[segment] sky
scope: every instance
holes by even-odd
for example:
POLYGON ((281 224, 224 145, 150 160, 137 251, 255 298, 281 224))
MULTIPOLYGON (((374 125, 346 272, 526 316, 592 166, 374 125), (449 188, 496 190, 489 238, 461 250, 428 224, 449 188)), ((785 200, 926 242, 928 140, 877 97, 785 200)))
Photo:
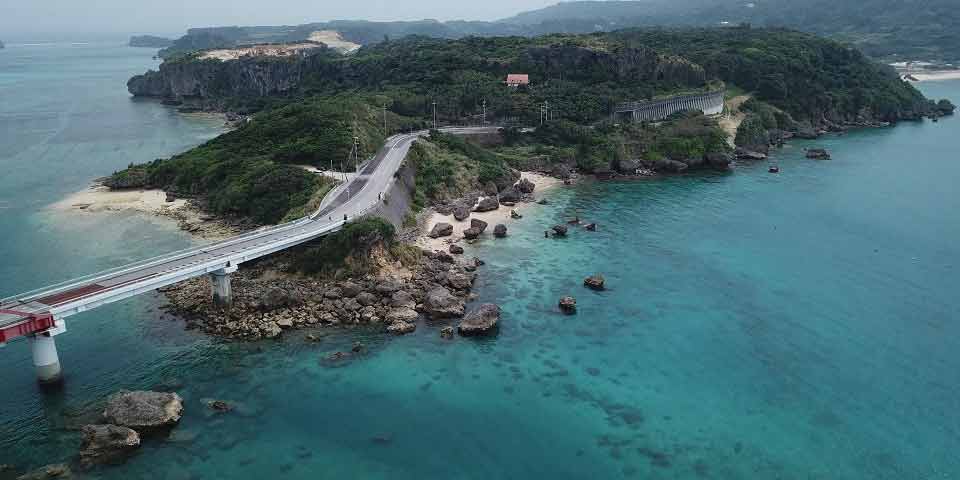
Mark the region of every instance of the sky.
POLYGON ((494 20, 552 4, 558 0, 254 0, 0 0, 0 39, 27 38, 45 34, 157 34, 170 36, 183 34, 190 27, 242 25, 276 25, 299 24, 339 19, 400 20, 439 19, 494 20))

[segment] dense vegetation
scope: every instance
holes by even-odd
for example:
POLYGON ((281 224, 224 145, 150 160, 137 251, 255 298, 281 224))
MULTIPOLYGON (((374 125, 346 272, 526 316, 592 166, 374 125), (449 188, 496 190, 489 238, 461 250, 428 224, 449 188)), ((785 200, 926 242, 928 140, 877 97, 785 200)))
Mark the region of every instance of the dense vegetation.
POLYGON ((248 217, 259 223, 274 223, 291 214, 302 214, 304 207, 330 187, 330 181, 293 165, 308 164, 329 169, 329 162, 347 162, 355 134, 360 142, 362 155, 367 156, 378 150, 384 139, 378 113, 373 105, 352 99, 332 98, 291 104, 261 113, 235 130, 222 135, 200 146, 169 159, 134 166, 113 175, 111 182, 120 187, 152 186, 181 194, 203 197, 212 213, 248 217))
POLYGON ((500 188, 504 188, 512 184, 516 179, 512 174, 505 158, 495 154, 489 150, 458 136, 432 131, 429 138, 418 140, 411 149, 407 159, 416 167, 415 189, 413 196, 414 208, 418 210, 434 202, 443 202, 458 198, 467 191, 474 190, 493 182, 500 188))
POLYGON ((341 231, 326 236, 307 246, 299 248, 292 253, 291 269, 299 273, 328 277, 333 276, 339 271, 346 276, 366 273, 371 265, 371 250, 378 245, 390 249, 394 245, 395 231, 393 225, 379 218, 369 218, 347 224, 341 231))
POLYGON ((460 38, 468 36, 532 36, 561 33, 587 33, 637 27, 666 26, 715 26, 747 23, 767 27, 784 27, 831 37, 855 45, 869 55, 889 59, 930 59, 960 61, 960 30, 954 27, 960 23, 960 12, 954 0, 758 0, 748 2, 722 2, 715 0, 648 0, 644 1, 570 1, 495 22, 456 21, 438 22, 433 20, 393 22, 339 21, 307 24, 294 27, 229 27, 193 29, 160 54, 164 57, 205 48, 219 48, 254 42, 304 41, 314 30, 338 30, 348 40, 365 45, 415 35, 443 38, 460 38))

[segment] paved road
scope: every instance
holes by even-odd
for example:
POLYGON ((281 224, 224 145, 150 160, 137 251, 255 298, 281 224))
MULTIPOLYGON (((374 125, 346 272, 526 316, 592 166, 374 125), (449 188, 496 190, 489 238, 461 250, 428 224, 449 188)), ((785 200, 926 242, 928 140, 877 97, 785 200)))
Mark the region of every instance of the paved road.
MULTIPOLYGON (((360 174, 328 195, 314 215, 286 224, 265 228, 223 241, 170 254, 19 295, 0 301, 0 342, 50 328, 51 316, 58 319, 204 274, 232 269, 241 263, 273 253, 339 230, 344 224, 344 215, 351 219, 364 214, 377 206, 380 194, 387 191, 414 140, 427 132, 418 132, 391 137, 374 158, 361 168, 360 174)), ((449 133, 464 134, 489 132, 492 127, 482 128, 458 128, 444 129, 449 133)))

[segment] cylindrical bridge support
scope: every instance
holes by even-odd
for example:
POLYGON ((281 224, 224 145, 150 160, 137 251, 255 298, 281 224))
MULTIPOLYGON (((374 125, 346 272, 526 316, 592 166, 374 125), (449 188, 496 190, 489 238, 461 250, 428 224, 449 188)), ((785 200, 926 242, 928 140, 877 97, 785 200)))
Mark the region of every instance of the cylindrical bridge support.
POLYGON ((229 308, 232 304, 232 294, 230 273, 237 271, 237 266, 228 265, 227 267, 210 273, 211 284, 212 288, 213 301, 215 306, 221 308, 229 308))
POLYGON ((40 333, 29 337, 32 350, 33 361, 40 384, 52 384, 62 381, 62 372, 54 337, 46 333, 40 333))

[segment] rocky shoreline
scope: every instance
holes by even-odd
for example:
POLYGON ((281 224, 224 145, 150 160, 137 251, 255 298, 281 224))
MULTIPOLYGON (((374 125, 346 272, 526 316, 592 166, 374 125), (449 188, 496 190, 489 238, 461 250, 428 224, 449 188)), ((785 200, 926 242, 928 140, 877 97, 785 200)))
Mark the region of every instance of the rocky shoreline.
POLYGON ((414 247, 413 259, 405 263, 391 259, 383 247, 377 247, 371 254, 377 258, 378 271, 358 278, 351 277, 341 281, 327 281, 286 273, 290 256, 281 254, 254 264, 235 273, 232 280, 234 301, 229 309, 220 309, 213 305, 208 278, 197 278, 162 290, 170 302, 165 309, 186 321, 188 329, 199 329, 211 335, 241 340, 257 340, 280 337, 285 331, 312 328, 366 326, 393 333, 404 334, 415 330, 417 320, 421 315, 431 320, 445 320, 464 317, 478 269, 484 262, 474 258, 456 258, 448 253, 424 251, 414 247))

